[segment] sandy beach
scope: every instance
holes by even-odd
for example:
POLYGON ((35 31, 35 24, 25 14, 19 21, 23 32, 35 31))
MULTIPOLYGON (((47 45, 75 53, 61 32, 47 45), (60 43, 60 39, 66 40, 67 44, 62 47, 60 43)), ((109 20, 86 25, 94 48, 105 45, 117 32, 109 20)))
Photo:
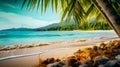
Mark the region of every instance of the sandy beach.
POLYGON ((0 0, 0 67, 120 67, 120 0, 0 0))
POLYGON ((76 39, 61 41, 57 42, 53 42, 42 44, 42 46, 38 45, 34 45, 24 46, 23 48, 19 48, 21 47, 20 45, 18 49, 18 47, 13 49, 13 47, 9 47, 9 49, 4 49, 2 48, 0 52, 0 67, 9 67, 7 66, 12 67, 33 67, 39 64, 39 59, 42 58, 40 59, 52 58, 50 57, 55 58, 62 59, 69 56, 73 55, 73 53, 80 49, 86 48, 87 47, 91 47, 95 45, 99 45, 100 43, 105 42, 111 40, 120 39, 117 37, 108 37, 110 38, 102 37, 97 37, 93 38, 88 38, 76 39))

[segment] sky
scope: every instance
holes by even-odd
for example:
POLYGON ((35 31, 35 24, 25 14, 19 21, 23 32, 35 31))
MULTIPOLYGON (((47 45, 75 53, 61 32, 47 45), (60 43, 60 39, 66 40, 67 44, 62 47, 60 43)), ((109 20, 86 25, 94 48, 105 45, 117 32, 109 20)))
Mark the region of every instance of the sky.
POLYGON ((53 12, 51 7, 48 7, 46 12, 45 13, 41 13, 40 9, 37 13, 36 10, 30 11, 25 8, 27 7, 25 7, 22 9, 21 10, 22 0, 18 1, 14 0, 0 0, 0 30, 2 29, 17 28, 22 28, 20 27, 25 28, 37 28, 45 26, 50 24, 57 23, 60 21, 60 15, 58 14, 54 11, 53 12))

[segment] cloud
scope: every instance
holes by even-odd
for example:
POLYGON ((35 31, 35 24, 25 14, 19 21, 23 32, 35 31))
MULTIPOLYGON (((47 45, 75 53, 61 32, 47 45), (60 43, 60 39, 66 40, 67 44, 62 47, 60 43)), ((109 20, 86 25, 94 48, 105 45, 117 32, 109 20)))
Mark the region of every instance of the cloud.
POLYGON ((18 8, 16 6, 11 4, 6 3, 3 5, 11 8, 18 8))
POLYGON ((18 24, 9 24, 6 22, 0 22, 0 30, 5 29, 13 28, 17 28, 22 27, 18 24))
MULTIPOLYGON (((7 12, 9 13, 1 11, 0 14, 0 18, 3 18, 7 20, 7 25, 10 24, 11 26, 10 27, 12 27, 12 26, 15 27, 24 27, 35 28, 44 26, 54 23, 58 22, 58 20, 52 21, 42 20, 30 17, 31 16, 26 16, 13 13, 7 12), (13 24, 14 25, 12 25, 12 24, 13 24), (15 26, 15 25, 16 25, 17 26, 15 26)), ((1 24, 1 20, 0 22, 1 24)), ((3 24, 3 21, 2 22, 3 24)), ((6 23, 6 22, 5 21, 5 23, 6 23)), ((1 25, 0 24, 0 26, 1 26, 1 25)))
POLYGON ((0 6, 5 8, 9 8, 7 7, 15 9, 18 8, 17 5, 10 3, 4 2, 0 2, 0 6))

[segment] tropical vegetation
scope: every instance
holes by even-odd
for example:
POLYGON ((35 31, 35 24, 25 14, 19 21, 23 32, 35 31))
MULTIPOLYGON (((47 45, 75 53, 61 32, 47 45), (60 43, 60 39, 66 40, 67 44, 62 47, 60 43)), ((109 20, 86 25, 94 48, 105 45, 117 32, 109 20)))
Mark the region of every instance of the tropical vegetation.
POLYGON ((51 5, 52 9, 52 10, 56 10, 56 12, 61 13, 61 22, 64 21, 67 23, 68 22, 72 20, 74 20, 79 26, 80 27, 85 27, 95 28, 97 26, 99 27, 100 25, 95 25, 99 23, 100 24, 104 24, 102 25, 109 23, 109 24, 115 31, 118 35, 120 38, 120 0, 23 0, 22 7, 22 8, 25 7, 29 10, 32 10, 36 9, 38 11, 40 8, 42 13, 46 12, 47 8, 47 7, 51 5), (93 22, 95 23, 91 23, 91 20, 95 20, 93 22), (87 22, 88 24, 86 27, 85 25, 87 22))
POLYGON ((111 30, 112 28, 107 24, 109 23, 104 24, 98 23, 94 24, 96 25, 94 26, 93 27, 94 23, 90 23, 91 26, 87 26, 90 25, 88 23, 84 23, 84 26, 80 26, 77 24, 72 24, 68 23, 70 24, 66 24, 54 23, 56 24, 47 25, 49 26, 41 27, 34 30, 41 31, 65 31, 78 30, 84 30, 82 31, 89 30, 111 30))

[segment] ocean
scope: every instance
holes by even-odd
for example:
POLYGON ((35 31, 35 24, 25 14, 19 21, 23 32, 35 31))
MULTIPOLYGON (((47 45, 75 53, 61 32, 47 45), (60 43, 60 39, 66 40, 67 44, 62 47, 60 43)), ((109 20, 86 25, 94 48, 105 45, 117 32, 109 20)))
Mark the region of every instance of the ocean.
POLYGON ((84 31, 0 31, 0 46, 9 45, 13 45, 28 44, 34 44, 38 43, 51 42, 62 41, 72 39, 84 38, 99 37, 108 37, 117 36, 115 32, 113 31, 106 31, 108 32, 104 31, 93 31, 95 32, 88 31, 82 32, 84 31))

